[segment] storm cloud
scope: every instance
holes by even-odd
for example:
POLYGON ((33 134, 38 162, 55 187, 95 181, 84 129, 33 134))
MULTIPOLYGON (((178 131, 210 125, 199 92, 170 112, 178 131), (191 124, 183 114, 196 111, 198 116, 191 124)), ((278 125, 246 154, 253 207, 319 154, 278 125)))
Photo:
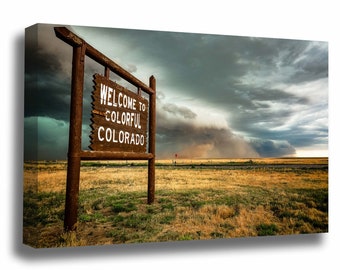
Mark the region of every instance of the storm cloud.
MULTIPOLYGON (((202 157, 242 157, 298 155, 300 148, 327 151, 328 145, 328 43, 317 41, 231 36, 203 34, 74 26, 67 27, 145 83, 153 74, 157 81, 157 141, 156 148, 158 157, 171 157, 175 152, 185 157, 189 156, 202 157)), ((67 136, 56 137, 51 133, 44 132, 45 128, 60 128, 60 122, 68 126, 71 82, 72 48, 54 36, 53 25, 39 25, 37 35, 27 35, 25 53, 25 132, 29 133, 33 119, 39 123, 39 141, 44 142, 43 136, 48 136, 50 140, 64 140, 67 146, 67 136)), ((85 68, 84 105, 83 112, 83 144, 85 149, 88 142, 91 106, 92 77, 94 73, 102 73, 104 68, 87 58, 85 68)), ((112 73, 111 79, 135 92, 136 89, 112 73)), ((53 144, 49 144, 50 149, 43 149, 53 157, 53 144)))
POLYGON ((211 158, 234 157, 258 157, 258 154, 247 141, 243 138, 234 134, 226 125, 214 124, 215 123, 204 122, 199 119, 199 115, 187 108, 182 107, 178 108, 175 104, 163 104, 164 96, 158 100, 158 105, 161 109, 157 110, 157 133, 156 142, 158 146, 158 158, 168 158, 176 154, 179 158, 211 158), (178 109, 179 113, 175 113, 178 109))

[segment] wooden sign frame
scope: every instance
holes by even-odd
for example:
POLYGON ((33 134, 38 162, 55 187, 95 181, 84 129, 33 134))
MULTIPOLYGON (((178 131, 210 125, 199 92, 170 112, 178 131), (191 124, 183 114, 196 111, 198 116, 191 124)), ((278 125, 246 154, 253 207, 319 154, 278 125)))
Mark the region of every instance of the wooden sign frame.
POLYGON ((156 80, 154 76, 149 77, 149 87, 145 84, 87 43, 82 39, 64 27, 55 27, 54 29, 56 36, 68 44, 73 47, 72 71, 70 120, 67 175, 65 208, 64 230, 69 231, 76 230, 77 226, 80 171, 81 160, 148 160, 148 196, 147 200, 148 204, 154 203, 155 185, 155 152, 156 108, 156 80), (137 152, 111 151, 102 151, 82 150, 81 144, 82 126, 83 96, 85 55, 89 57, 104 67, 104 75, 108 80, 110 71, 124 79, 142 91, 149 95, 148 151, 144 153, 137 152))

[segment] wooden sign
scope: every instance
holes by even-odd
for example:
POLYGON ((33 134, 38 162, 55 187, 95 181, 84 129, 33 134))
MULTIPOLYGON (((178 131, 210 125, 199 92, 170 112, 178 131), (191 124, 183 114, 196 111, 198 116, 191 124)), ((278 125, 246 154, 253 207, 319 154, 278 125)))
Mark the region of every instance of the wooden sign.
POLYGON ((64 225, 65 231, 76 230, 77 224, 80 172, 81 160, 148 160, 148 204, 154 203, 155 193, 155 148, 156 126, 156 80, 154 76, 150 76, 148 86, 79 37, 64 27, 54 27, 56 36, 73 47, 71 93, 68 159, 64 225), (92 96, 93 100, 92 123, 91 143, 90 145, 91 151, 82 149, 81 137, 82 133, 82 120, 85 56, 89 57, 104 67, 105 78, 98 74, 94 74, 94 90, 92 96), (110 71, 138 88, 138 95, 113 82, 108 79, 110 71), (142 92, 148 95, 149 99, 145 99, 139 94, 142 92))
POLYGON ((115 151, 145 153, 147 148, 148 109, 149 107, 148 100, 137 94, 127 89, 99 74, 94 74, 94 90, 92 96, 93 101, 92 104, 93 108, 92 113, 92 131, 90 136, 91 140, 90 149, 96 151, 115 151))

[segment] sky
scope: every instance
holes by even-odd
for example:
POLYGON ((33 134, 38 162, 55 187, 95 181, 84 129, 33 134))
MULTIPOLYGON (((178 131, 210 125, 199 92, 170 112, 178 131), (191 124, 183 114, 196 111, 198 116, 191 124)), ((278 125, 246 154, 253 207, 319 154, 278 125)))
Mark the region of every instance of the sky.
MULTIPOLYGON (((65 26, 142 81, 147 84, 151 75, 155 76, 157 89, 156 158, 173 158, 176 153, 179 158, 244 158, 298 156, 328 156, 328 43, 323 41, 300 40, 174 32, 74 26, 65 26)), ((72 57, 72 48, 55 36, 53 29, 54 25, 39 24, 35 36, 26 31, 25 44, 25 116, 24 120, 25 150, 25 159, 67 159, 67 154, 69 121, 72 57)), ((92 77, 94 73, 103 73, 103 67, 86 57, 85 74, 82 145, 84 150, 89 147, 91 100, 91 92, 93 88, 92 77)), ((133 91, 136 88, 111 73, 111 79, 133 91)))

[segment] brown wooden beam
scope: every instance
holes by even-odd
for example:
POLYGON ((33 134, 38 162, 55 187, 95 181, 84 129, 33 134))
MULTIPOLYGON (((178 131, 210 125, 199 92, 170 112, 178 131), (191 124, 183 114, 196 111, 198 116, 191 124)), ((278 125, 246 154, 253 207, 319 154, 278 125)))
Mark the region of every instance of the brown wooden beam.
POLYGON ((121 152, 101 151, 91 151, 85 150, 80 153, 80 158, 83 160, 148 160, 153 158, 155 156, 151 153, 143 153, 125 152, 121 152))

